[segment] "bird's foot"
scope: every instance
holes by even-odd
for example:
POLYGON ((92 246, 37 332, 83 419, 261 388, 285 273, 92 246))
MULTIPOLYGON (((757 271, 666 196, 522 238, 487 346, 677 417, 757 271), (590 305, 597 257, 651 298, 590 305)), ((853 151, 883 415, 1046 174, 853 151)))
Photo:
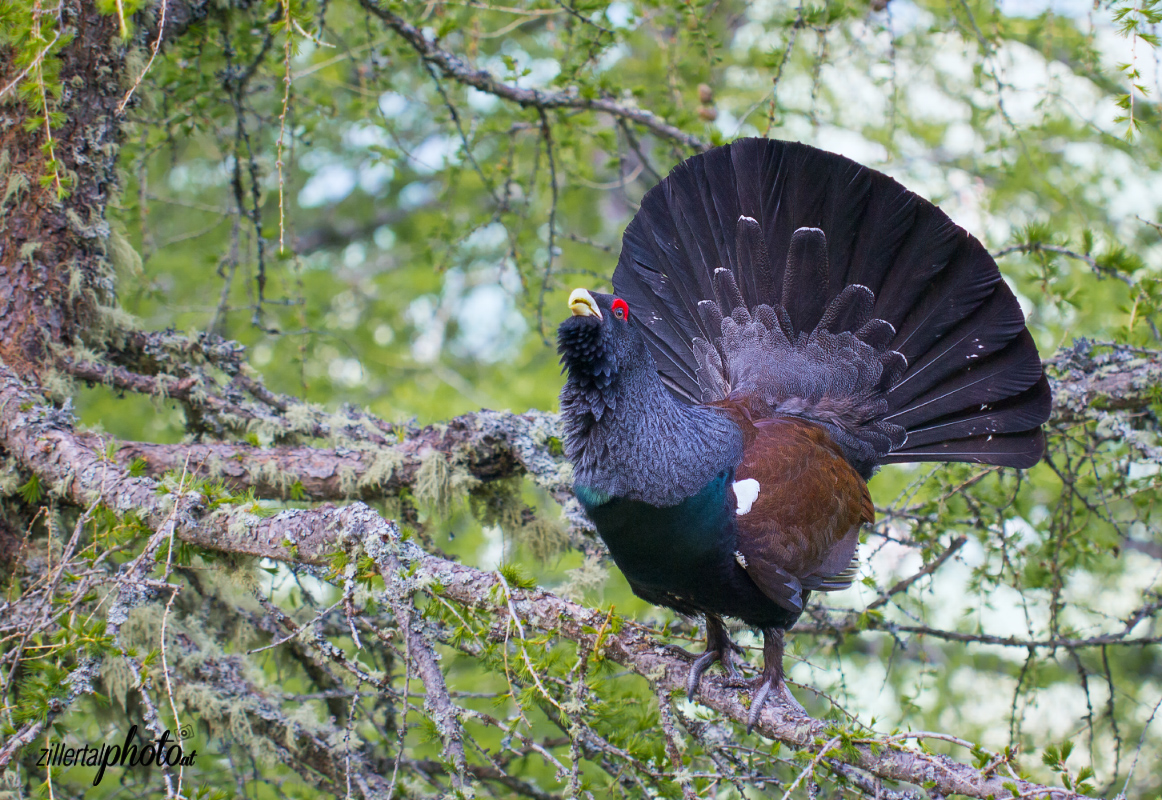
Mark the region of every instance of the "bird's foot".
POLYGON ((807 716, 805 709, 794 697, 786 685, 783 668, 784 644, 784 631, 778 628, 764 629, 764 668, 753 695, 748 717, 747 734, 751 732, 759 720, 762 710, 768 699, 772 699, 782 704, 794 715, 807 716))
POLYGON ((734 655, 742 652, 742 648, 732 641, 727 634, 720 619, 707 617, 707 649, 692 663, 687 679, 687 695, 689 700, 693 701, 698 689, 702 675, 715 661, 720 661, 728 680, 733 681, 738 678, 738 672, 734 662, 734 655))
POLYGON ((807 716, 806 710, 793 695, 787 686, 785 680, 764 674, 757 682, 758 684, 752 699, 748 715, 747 734, 751 733, 758 721, 763 708, 768 700, 782 704, 793 714, 807 716))
POLYGON ((702 675, 715 661, 720 661, 727 676, 728 680, 735 680, 739 676, 734 663, 733 650, 729 647, 721 649, 708 649, 695 659, 690 669, 687 679, 687 695, 689 700, 693 701, 698 689, 702 675))

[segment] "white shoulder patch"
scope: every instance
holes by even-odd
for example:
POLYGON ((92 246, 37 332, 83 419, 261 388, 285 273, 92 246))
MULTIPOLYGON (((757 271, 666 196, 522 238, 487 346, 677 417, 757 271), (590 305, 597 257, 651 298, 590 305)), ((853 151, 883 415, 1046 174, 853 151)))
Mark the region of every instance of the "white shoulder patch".
POLYGON ((760 485, 758 481, 752 478, 733 482, 732 486, 736 496, 737 504, 736 514, 741 516, 748 513, 757 499, 760 491, 760 485))

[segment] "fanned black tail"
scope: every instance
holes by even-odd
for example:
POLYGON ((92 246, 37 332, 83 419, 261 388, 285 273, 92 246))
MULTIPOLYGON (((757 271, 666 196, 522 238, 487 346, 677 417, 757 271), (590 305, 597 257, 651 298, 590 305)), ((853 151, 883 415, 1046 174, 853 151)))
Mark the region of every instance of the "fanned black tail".
POLYGON ((678 398, 695 404, 743 392, 760 398, 775 413, 797 414, 826 424, 862 472, 882 463, 914 461, 970 461, 1017 467, 1032 467, 1045 452, 1041 425, 1049 416, 1051 397, 1041 362, 1018 303, 983 246, 937 208, 888 177, 845 158, 801 144, 746 138, 685 161, 644 197, 640 210, 627 229, 613 283, 640 321, 664 382, 678 398))

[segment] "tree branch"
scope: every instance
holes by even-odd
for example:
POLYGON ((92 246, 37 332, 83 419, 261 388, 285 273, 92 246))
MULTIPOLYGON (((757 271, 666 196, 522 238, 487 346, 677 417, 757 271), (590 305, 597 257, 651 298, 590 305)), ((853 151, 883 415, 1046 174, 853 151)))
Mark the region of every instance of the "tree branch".
POLYGON ((1063 348, 1045 363, 1048 367, 1059 375, 1054 382, 1054 423, 1070 423, 1095 417, 1104 411, 1145 411, 1156 398, 1158 388, 1162 383, 1162 352, 1109 343, 1095 342, 1082 338, 1063 348), (1105 352, 1094 352, 1098 347, 1105 352))
POLYGON ((423 59, 437 68, 448 78, 462 84, 523 106, 544 110, 558 108, 582 109, 607 113, 617 119, 630 121, 649 130, 658 136, 678 143, 695 151, 707 151, 711 146, 697 137, 683 131, 650 111, 618 103, 608 98, 586 97, 575 91, 561 92, 524 89, 499 81, 488 71, 475 69, 458 56, 439 47, 437 39, 429 40, 422 31, 391 11, 382 7, 374 0, 360 0, 362 6, 381 20, 404 39, 423 59))
POLYGON ((1010 246, 992 254, 995 261, 1014 252, 1027 253, 1040 253, 1045 252, 1060 255, 1080 261, 1086 264, 1100 277, 1113 277, 1131 286, 1137 285, 1134 278, 1114 268, 1099 262, 1091 255, 1077 252, 1065 247, 1042 242, 1030 242, 1010 246))
MULTIPOLYGON (((420 469, 433 454, 442 454, 452 464, 462 466, 474 479, 490 481, 526 474, 564 504, 571 496, 571 470, 559 451, 560 421, 555 414, 534 411, 518 414, 485 410, 460 416, 445 424, 410 430, 401 438, 365 449, 288 446, 265 448, 243 443, 215 442, 164 445, 139 442, 117 442, 116 460, 125 467, 138 461, 148 476, 156 477, 189 464, 192 475, 222 480, 237 490, 255 489, 259 496, 284 499, 297 481, 302 499, 327 500, 380 497, 414 485, 420 469)), ((88 434, 82 436, 95 448, 102 446, 98 437, 88 434)))

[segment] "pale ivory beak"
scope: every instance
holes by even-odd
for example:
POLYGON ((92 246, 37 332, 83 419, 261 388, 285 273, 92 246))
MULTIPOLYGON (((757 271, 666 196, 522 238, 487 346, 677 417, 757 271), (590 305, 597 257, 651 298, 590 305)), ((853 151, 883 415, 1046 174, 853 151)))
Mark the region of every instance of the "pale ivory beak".
POLYGON ((600 320, 603 318, 600 310, 591 294, 586 289, 578 288, 572 291, 569 297, 569 308, 574 316, 595 316, 600 320))

